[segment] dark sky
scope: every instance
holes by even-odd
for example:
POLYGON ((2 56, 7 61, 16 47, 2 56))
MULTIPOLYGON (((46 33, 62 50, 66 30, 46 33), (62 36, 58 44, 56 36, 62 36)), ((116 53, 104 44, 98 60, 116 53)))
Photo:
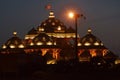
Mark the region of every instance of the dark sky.
POLYGON ((67 26, 73 25, 71 26, 74 27, 74 21, 69 19, 68 20, 67 13, 70 10, 75 10, 77 13, 85 15, 87 19, 85 20, 84 21, 81 17, 78 21, 78 31, 81 37, 85 35, 89 26, 92 30, 94 35, 101 39, 106 47, 108 48, 116 54, 120 54, 120 12, 120 0, 0 0, 0 41, 0 45, 1 45, 7 41, 11 36, 12 38, 12 33, 13 31, 17 31, 19 36, 22 38, 24 38, 24 36, 32 27, 36 27, 38 25, 43 21, 48 18, 49 10, 48 12, 45 8, 46 5, 50 3, 51 4, 55 14, 56 18, 61 20, 67 26))

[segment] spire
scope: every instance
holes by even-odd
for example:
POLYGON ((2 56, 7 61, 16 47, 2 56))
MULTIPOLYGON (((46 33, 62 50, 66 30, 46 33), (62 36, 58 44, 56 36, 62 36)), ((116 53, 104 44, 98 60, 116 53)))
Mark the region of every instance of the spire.
POLYGON ((54 12, 52 11, 50 11, 49 16, 49 18, 54 18, 55 16, 54 17, 54 12))
POLYGON ((92 31, 90 27, 88 30, 88 34, 91 34, 92 31))

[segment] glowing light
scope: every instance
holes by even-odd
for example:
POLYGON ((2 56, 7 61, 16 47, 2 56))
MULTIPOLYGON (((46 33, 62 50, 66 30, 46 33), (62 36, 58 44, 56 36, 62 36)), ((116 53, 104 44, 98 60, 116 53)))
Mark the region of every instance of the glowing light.
POLYGON ((118 60, 115 60, 115 64, 120 64, 120 59, 116 59, 118 60))
POLYGON ((50 11, 49 16, 49 18, 54 18, 55 16, 54 17, 54 12, 52 11, 50 11))
POLYGON ((66 38, 70 38, 71 36, 72 35, 67 35, 66 38))
POLYGON ((88 32, 89 33, 93 32, 92 31, 89 27, 88 32))
POLYGON ((97 46, 100 44, 97 42, 95 42, 94 45, 97 46))
POLYGON ((48 63, 46 64, 56 64, 56 60, 50 60, 46 62, 48 63))
POLYGON ((44 43, 40 42, 37 42, 37 45, 42 45, 44 43))
POLYGON ((10 48, 15 48, 15 46, 14 45, 10 45, 10 48))
POLYGON ((13 31, 13 35, 16 36, 17 34, 16 30, 14 33, 13 31))
POLYGON ((39 28, 39 31, 44 31, 44 28, 39 28))
POLYGON ((33 46, 35 44, 31 42, 30 45, 31 46, 33 46))
POLYGON ((6 45, 3 45, 2 47, 3 49, 7 48, 6 45))
POLYGON ((81 46, 83 44, 79 43, 78 42, 78 46, 81 46))
POLYGON ((74 16, 74 13, 72 12, 71 12, 67 15, 71 18, 75 17, 74 16))
POLYGON ((52 42, 48 42, 47 45, 52 45, 52 42))
POLYGON ((56 42, 54 42, 54 45, 56 45, 56 42))
POLYGON ((21 44, 20 43, 19 48, 24 48, 24 46, 25 45, 21 44))
POLYGON ((100 61, 98 64, 97 62, 97 65, 101 65, 100 61))
POLYGON ((91 44, 87 42, 83 45, 88 46, 92 45, 91 44))
POLYGON ((59 27, 56 29, 61 30, 61 26, 57 26, 59 27))
POLYGON ((44 56, 47 52, 49 49, 41 49, 42 53, 42 56, 44 56))

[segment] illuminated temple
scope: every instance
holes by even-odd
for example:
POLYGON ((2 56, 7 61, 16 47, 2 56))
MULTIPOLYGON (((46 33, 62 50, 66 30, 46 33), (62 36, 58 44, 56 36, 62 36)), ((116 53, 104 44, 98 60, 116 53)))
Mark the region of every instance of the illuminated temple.
MULTIPOLYGON (((66 27, 63 22, 62 22, 58 19, 56 19, 56 18, 53 11, 50 11, 49 16, 47 19, 42 22, 39 26, 35 27, 34 27, 30 30, 28 32, 25 36, 24 39, 20 39, 18 35, 17 36, 17 32, 13 32, 13 36, 9 39, 1 46, 1 51, 0 49, 1 54, 23 54, 23 53, 27 55, 32 54, 37 54, 44 57, 45 56, 49 56, 49 58, 47 60, 47 64, 53 64, 60 60, 64 60, 67 61, 73 59, 74 59, 76 54, 74 50, 75 50, 74 44, 75 38, 75 29, 74 29, 71 27, 66 27)), ((79 62, 89 62, 92 57, 97 57, 95 56, 102 57, 103 57, 107 59, 116 57, 116 55, 114 54, 109 50, 105 47, 101 40, 92 34, 92 30, 90 28, 87 30, 87 34, 84 35, 86 36, 80 37, 78 33, 77 36, 77 48, 78 50, 77 55, 79 62)))

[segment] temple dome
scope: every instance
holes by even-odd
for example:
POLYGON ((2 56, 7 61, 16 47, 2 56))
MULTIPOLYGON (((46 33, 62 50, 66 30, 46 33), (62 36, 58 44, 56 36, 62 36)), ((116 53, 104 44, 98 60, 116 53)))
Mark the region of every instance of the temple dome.
POLYGON ((90 45, 90 48, 95 48, 99 47, 100 48, 104 48, 104 46, 100 39, 99 39, 91 33, 93 31, 90 29, 88 29, 88 32, 85 36, 80 39, 80 43, 79 43, 81 47, 89 47, 90 45))
POLYGON ((6 43, 1 47, 5 49, 6 48, 24 48, 24 45, 22 40, 17 36, 17 32, 13 32, 13 37, 12 37, 6 41, 6 43))
POLYGON ((34 43, 32 44, 39 45, 54 45, 55 44, 53 39, 51 39, 53 38, 47 35, 48 34, 41 32, 43 33, 39 33, 39 35, 38 35, 34 38, 32 42, 34 43))
POLYGON ((63 24, 64 23, 59 20, 55 18, 54 13, 53 11, 50 11, 49 16, 49 18, 42 22, 40 26, 39 25, 37 29, 40 31, 49 33, 60 32, 65 32, 66 28, 67 27, 63 24))

